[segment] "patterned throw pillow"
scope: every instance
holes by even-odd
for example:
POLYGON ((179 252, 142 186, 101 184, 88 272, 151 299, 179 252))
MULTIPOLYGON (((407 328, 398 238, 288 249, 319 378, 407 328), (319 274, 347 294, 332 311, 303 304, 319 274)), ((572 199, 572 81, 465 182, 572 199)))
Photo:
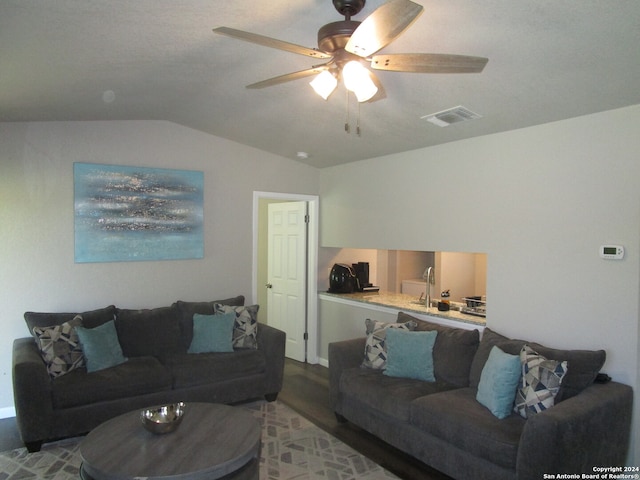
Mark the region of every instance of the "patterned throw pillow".
POLYGON ((214 314, 223 314, 235 312, 235 319, 233 331, 233 348, 257 349, 257 332, 258 328, 257 315, 259 309, 259 305, 245 306, 232 306, 220 304, 214 304, 214 314))
POLYGON ((364 357, 362 367, 376 369, 382 369, 386 368, 387 357, 386 334, 388 328, 398 328, 413 331, 416 327, 416 321, 411 321, 400 323, 388 323, 367 319, 365 321, 367 338, 366 339, 364 357))
POLYGON ((78 315, 71 320, 60 325, 56 325, 47 327, 41 327, 37 326, 33 327, 33 333, 36 339, 37 344, 50 376, 54 378, 61 376, 85 365, 85 359, 83 353, 75 327, 82 326, 82 317, 78 315))
POLYGON ((520 353, 520 359, 522 366, 522 377, 521 384, 517 391, 516 395, 514 411, 525 418, 554 406, 556 396, 561 386, 562 381, 567 372, 567 361, 549 360, 536 352, 527 345, 524 345, 520 353))

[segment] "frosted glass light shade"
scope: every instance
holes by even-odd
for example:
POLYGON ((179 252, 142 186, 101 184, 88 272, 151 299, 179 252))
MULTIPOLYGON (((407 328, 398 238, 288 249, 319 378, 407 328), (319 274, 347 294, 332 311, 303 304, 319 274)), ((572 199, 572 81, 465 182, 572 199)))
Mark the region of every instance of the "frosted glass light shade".
POLYGON ((324 70, 311 81, 310 84, 317 94, 326 100, 336 88, 338 81, 328 70, 324 70))
POLYGON ((342 71, 345 87, 356 95, 358 102, 364 102, 372 98, 377 92, 379 90, 371 78, 370 73, 362 64, 357 61, 350 61, 344 66, 342 71))

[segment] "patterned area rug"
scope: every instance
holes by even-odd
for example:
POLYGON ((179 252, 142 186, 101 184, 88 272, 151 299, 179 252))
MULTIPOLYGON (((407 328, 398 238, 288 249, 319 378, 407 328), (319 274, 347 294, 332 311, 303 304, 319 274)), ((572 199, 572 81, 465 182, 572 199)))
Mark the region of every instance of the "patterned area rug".
MULTIPOLYGON (((260 480, 297 480, 314 479, 337 480, 362 479, 373 480, 396 479, 397 477, 314 425, 303 417, 277 400, 273 403, 259 402, 243 405, 258 418, 262 426, 262 456, 260 464, 260 480)), ((40 452, 30 454, 23 448, 0 453, 0 480, 26 480, 35 479, 58 480, 77 480, 79 476, 80 459, 79 446, 82 437, 45 444, 40 452)))

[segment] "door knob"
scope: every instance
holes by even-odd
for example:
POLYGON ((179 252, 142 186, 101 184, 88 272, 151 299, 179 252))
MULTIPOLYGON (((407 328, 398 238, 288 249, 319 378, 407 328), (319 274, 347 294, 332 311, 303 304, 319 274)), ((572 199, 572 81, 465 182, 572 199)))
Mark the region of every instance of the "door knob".
POLYGON ((272 284, 270 283, 266 283, 265 286, 267 288, 272 288, 272 284))

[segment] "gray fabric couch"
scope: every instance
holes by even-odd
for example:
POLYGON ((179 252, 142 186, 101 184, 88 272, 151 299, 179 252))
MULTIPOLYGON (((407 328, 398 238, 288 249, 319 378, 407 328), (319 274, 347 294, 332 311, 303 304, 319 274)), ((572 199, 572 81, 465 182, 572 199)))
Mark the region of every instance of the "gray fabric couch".
POLYGON ((456 479, 506 479, 535 480, 543 478, 545 473, 593 474, 593 466, 624 466, 629 443, 633 394, 631 387, 617 382, 598 383, 594 381, 605 360, 605 351, 575 351, 551 349, 535 343, 509 339, 486 327, 480 341, 478 332, 452 328, 422 321, 400 312, 398 322, 417 321, 416 330, 438 330, 433 353, 436 382, 386 376, 381 371, 362 367, 365 345, 365 337, 329 344, 329 363, 331 403, 339 421, 349 421, 436 469, 456 479), (500 420, 475 399, 482 371, 493 345, 512 355, 518 354, 525 343, 547 358, 567 362, 568 367, 554 406, 525 419, 516 412, 500 420))
MULTIPOLYGON (((16 339, 13 345, 13 385, 17 424, 22 439, 29 451, 38 451, 44 441, 84 434, 108 419, 126 412, 150 406, 178 401, 236 403, 263 397, 270 401, 275 400, 282 386, 284 366, 285 332, 258 323, 257 348, 234 349, 232 353, 187 353, 193 334, 193 315, 197 313, 209 315, 214 313, 214 304, 244 306, 244 296, 207 302, 177 302, 168 307, 144 310, 119 309, 114 306, 80 314, 84 328, 94 328, 115 319, 118 339, 124 355, 128 360, 122 364, 90 373, 83 367, 52 379, 33 336, 16 339)), ((42 313, 26 312, 25 317, 30 332, 35 327, 60 325, 73 319, 77 313, 42 313)))

